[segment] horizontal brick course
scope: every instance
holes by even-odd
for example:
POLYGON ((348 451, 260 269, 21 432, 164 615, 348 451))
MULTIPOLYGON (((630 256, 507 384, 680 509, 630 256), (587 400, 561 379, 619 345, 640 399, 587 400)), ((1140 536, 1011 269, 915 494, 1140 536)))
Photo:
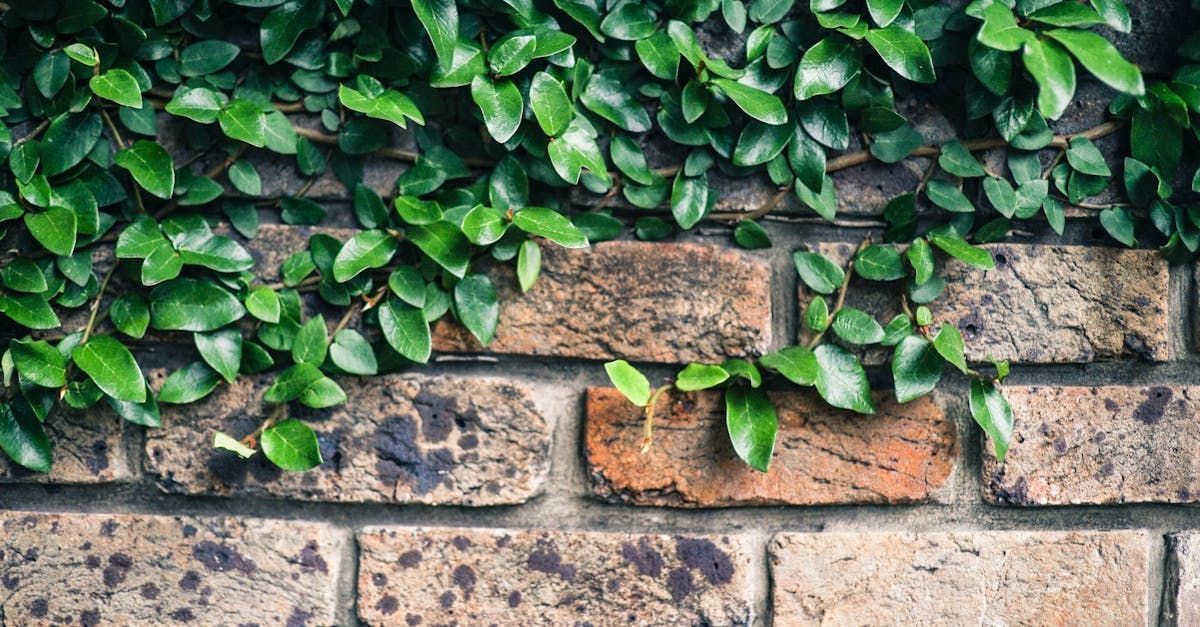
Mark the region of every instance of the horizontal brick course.
POLYGON ((1146 625, 1149 603, 1149 546, 1145 531, 1093 532, 977 532, 781 534, 770 544, 774 625, 966 625, 1146 625))
POLYGON ((719 392, 673 393, 660 399, 654 426, 654 442, 647 454, 641 455, 643 412, 610 387, 588 389, 584 448, 594 493, 607 499, 642 505, 681 507, 719 507, 735 505, 815 505, 865 503, 900 503, 938 499, 953 472, 958 450, 955 425, 929 397, 901 406, 882 394, 876 396, 878 413, 867 416, 831 409, 813 394, 798 392, 771 392, 779 414, 779 434, 769 474, 752 470, 736 457, 729 443, 724 420, 724 403, 719 392))
POLYGON ((365 529, 359 536, 360 556, 357 605, 360 618, 369 625, 503 624, 592 625, 745 625, 751 622, 750 580, 752 576, 749 553, 738 536, 676 536, 586 532, 480 529, 379 527, 365 529))
POLYGON ((243 624, 320 626, 337 624, 337 583, 347 538, 325 524, 248 519, 0 512, 4 541, 0 546, 0 618, 4 625, 120 625, 179 624, 228 625, 243 624))
POLYGON ((1018 505, 1104 504, 1134 502, 1162 502, 1187 503, 1200 501, 1200 486, 1196 482, 1196 468, 1200 461, 1200 434, 1196 428, 1196 416, 1200 406, 1200 387, 1190 386, 1132 387, 1128 386, 1071 387, 1005 386, 1004 393, 1012 406, 1016 421, 1013 442, 1003 465, 997 464, 989 442, 984 442, 983 484, 985 497, 989 502, 1018 505))
POLYGON ((291 415, 305 420, 317 433, 325 464, 305 473, 283 473, 258 456, 244 462, 229 452, 212 449, 213 432, 221 430, 239 437, 253 431, 271 411, 260 400, 270 378, 248 376, 195 404, 163 407, 163 428, 147 431, 145 448, 147 471, 164 491, 192 494, 259 495, 318 501, 490 505, 520 503, 540 492, 549 468, 550 426, 533 403, 530 389, 495 379, 388 375, 356 379, 338 379, 349 397, 347 403, 323 411, 296 409, 291 415))
MULTIPOLYGON (((987 246, 996 261, 995 270, 981 271, 951 260, 939 271, 948 284, 942 296, 930 305, 936 320, 954 323, 964 335, 968 358, 976 362, 990 357, 1028 363, 1065 363, 1134 358, 1162 361, 1169 358, 1168 264, 1156 251, 1074 246, 998 244, 987 246)), ((898 291, 875 288, 881 285, 856 278, 848 293, 847 305, 870 311, 884 324, 898 313, 898 291)), ((851 257, 854 244, 822 244, 815 248, 842 265, 851 257)), ((868 353, 868 360, 878 364, 885 357, 881 350, 868 353)), ((810 298, 803 284, 799 283, 802 308, 810 298)))

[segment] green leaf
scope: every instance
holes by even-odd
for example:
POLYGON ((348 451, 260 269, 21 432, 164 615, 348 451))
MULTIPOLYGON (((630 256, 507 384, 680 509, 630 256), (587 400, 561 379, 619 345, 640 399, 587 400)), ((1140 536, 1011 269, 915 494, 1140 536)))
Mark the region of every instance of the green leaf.
POLYGON ((217 119, 218 114, 228 101, 223 94, 204 87, 182 87, 175 92, 171 100, 166 104, 165 109, 170 114, 187 118, 203 124, 211 123, 217 119))
POLYGON ((1032 32, 1020 27, 1010 8, 1001 2, 994 2, 986 7, 983 11, 984 23, 977 36, 978 40, 986 46, 1007 52, 1015 52, 1027 43, 1035 41, 1035 37, 1032 32))
POLYGON ((540 274, 542 254, 540 246, 534 240, 527 240, 521 243, 518 253, 516 271, 519 285, 523 293, 527 292, 532 288, 540 274))
POLYGON ((0 448, 16 463, 35 472, 49 473, 52 465, 52 450, 50 441, 41 423, 23 400, 15 400, 0 404, 0 448))
POLYGON ((191 77, 212 74, 222 70, 238 56, 240 48, 232 42, 219 40, 204 40, 190 45, 182 50, 179 57, 180 69, 180 75, 191 77))
POLYGON ((811 300, 805 311, 805 324, 809 330, 820 333, 828 327, 829 321, 829 315, 828 304, 824 297, 818 295, 811 300))
POLYGON ((815 384, 819 394, 832 406, 843 409, 847 409, 866 414, 874 413, 874 408, 866 375, 858 358, 844 349, 833 344, 821 344, 813 351, 819 368, 815 384))
POLYGON ((912 81, 922 83, 933 83, 936 79, 933 64, 929 49, 921 39, 914 34, 898 26, 889 26, 885 28, 868 30, 866 40, 888 66, 898 74, 912 81))
POLYGON ((170 374, 164 381, 158 393, 158 401, 162 403, 177 404, 186 404, 194 402, 207 396, 219 385, 221 378, 219 374, 202 361, 194 361, 170 374))
POLYGON ((753 120, 745 126, 738 139, 732 159, 735 166, 746 167, 758 165, 771 161, 781 153, 793 135, 793 128, 786 125, 768 125, 753 120))
POLYGON ((120 296, 110 306, 109 316, 115 327, 124 334, 134 338, 142 338, 149 324, 149 309, 143 297, 139 294, 134 293, 120 296))
POLYGON ((714 365, 691 363, 676 375, 675 387, 681 391, 688 392, 702 390, 714 387, 724 382, 730 378, 730 374, 722 367, 714 365))
POLYGON ((892 370, 895 387, 895 394, 899 403, 907 403, 932 391, 941 379, 944 361, 932 344, 926 338, 916 335, 910 335, 902 340, 895 349, 892 361, 892 370))
POLYGON ((110 336, 95 336, 74 350, 72 356, 74 363, 106 394, 118 400, 140 403, 146 401, 146 384, 141 372, 133 356, 123 344, 110 336))
POLYGON ((451 68, 454 64, 459 27, 459 18, 455 0, 413 0, 413 9, 429 36, 442 69, 451 68))
POLYGON ((61 89, 70 75, 70 59, 65 55, 59 52, 49 52, 42 56, 33 69, 32 76, 34 84, 43 97, 48 99, 53 98, 61 89))
POLYGON ((1137 240, 1135 236, 1135 227, 1132 214, 1126 208, 1111 208, 1100 211, 1100 223, 1110 235, 1119 242, 1129 247, 1137 247, 1137 240))
POLYGON ((1142 75, 1136 66, 1126 61, 1109 41, 1097 33, 1074 29, 1054 29, 1046 34, 1060 43, 1090 72, 1102 82, 1119 91, 1140 97, 1146 92, 1142 75))
POLYGON ((644 107, 631 96, 622 82, 606 73, 599 73, 592 76, 580 97, 580 102, 591 111, 627 131, 637 133, 651 130, 651 120, 644 107))
POLYGON ((138 109, 142 108, 142 101, 141 90, 136 79, 128 71, 121 69, 112 69, 102 74, 94 76, 89 80, 89 87, 96 96, 115 102, 120 105, 138 109))
POLYGON ((326 323, 322 315, 318 314, 305 322, 296 333, 292 348, 292 358, 295 363, 309 363, 319 367, 324 361, 327 353, 327 343, 326 323))
POLYGON ((916 239, 906 251, 906 256, 914 270, 914 281, 917 285, 921 285, 933 278, 935 268, 934 261, 931 249, 928 243, 923 239, 916 239))
POLYGON ((287 471, 301 472, 317 467, 323 463, 319 445, 314 431, 304 423, 293 419, 287 419, 263 431, 260 442, 264 455, 274 464, 287 471))
POLYGON ((585 248, 589 246, 587 238, 571 221, 561 214, 551 209, 540 207, 527 207, 516 212, 513 216, 513 224, 522 230, 533 235, 545 238, 567 248, 585 248))
POLYGON ((796 252, 793 256, 793 260, 800 277, 808 287, 821 294, 831 294, 840 287, 845 277, 843 270, 823 255, 815 252, 796 252))
POLYGON ((59 207, 52 207, 45 211, 37 213, 25 213, 23 220, 30 234, 48 251, 56 255, 70 255, 74 252, 77 236, 77 214, 70 209, 59 207))
POLYGON ((510 33, 495 42, 488 53, 487 61, 493 72, 494 76, 499 77, 509 76, 518 72, 526 67, 533 59, 537 44, 535 36, 531 34, 524 34, 510 33))
POLYGON ((163 147, 157 143, 149 140, 137 140, 133 146, 117 153, 114 158, 115 164, 128 171, 137 183, 148 192, 162 199, 170 199, 173 193, 175 184, 175 174, 173 160, 163 147))
POLYGON ((247 459, 258 453, 256 450, 245 446, 235 439, 222 432, 217 431, 214 435, 213 447, 216 449, 225 450, 234 453, 243 459, 247 459))
POLYGON ((141 403, 134 403, 115 399, 111 397, 106 397, 107 403, 120 417, 130 423, 146 427, 155 428, 161 427, 161 417, 158 404, 152 392, 148 390, 145 401, 141 403))
POLYGON ((938 159, 938 163, 941 168, 951 174, 962 177, 980 177, 986 174, 984 168, 962 143, 953 139, 942 146, 938 159))
POLYGON ((672 186, 671 197, 671 210, 677 224, 684 229, 689 229, 695 226, 708 213, 709 203, 709 190, 706 173, 696 177, 686 177, 681 170, 675 178, 672 186))
POLYGON ((420 308, 425 305, 426 293, 426 283, 419 270, 412 266, 400 266, 389 275, 388 284, 390 291, 405 302, 414 307, 420 308))
POLYGON ((485 274, 470 274, 463 278, 454 288, 455 311, 459 320, 479 341, 485 347, 492 342, 499 320, 499 307, 497 295, 490 279, 485 274))
POLYGON ((600 25, 600 29, 604 34, 617 39, 628 41, 637 41, 653 35, 657 31, 656 16, 651 10, 641 3, 626 3, 619 5, 606 16, 600 25))
POLYGON ((411 119, 419 124, 424 124, 424 117, 413 101, 406 96, 394 90, 386 90, 376 96, 369 96, 345 85, 340 85, 338 89, 339 101, 348 109, 362 113, 371 118, 392 122, 403 128, 407 128, 407 120, 411 119))
POLYGON ((901 253, 894 247, 871 244, 864 249, 854 258, 854 271, 863 278, 876 281, 889 281, 903 278, 905 274, 901 253))
POLYGON ((748 388, 742 385, 728 387, 725 394, 726 406, 726 424, 731 443, 738 457, 754 469, 767 473, 775 445, 778 424, 775 407, 764 391, 748 388))
POLYGON ((505 221, 505 214, 497 209, 480 204, 471 209, 462 219, 462 229, 464 234, 472 243, 482 246, 490 245, 500 239, 505 234, 508 225, 505 221))
POLYGON ((648 380, 641 372, 624 360, 616 360, 605 363, 605 370, 610 380, 617 389, 636 406, 644 407, 648 404, 651 392, 648 380))
POLYGON ((334 279, 340 283, 348 281, 367 269, 384 267, 391 259, 397 248, 397 241, 385 231, 371 230, 360 232, 343 245, 336 257, 332 266, 334 279))
POLYGON ((330 359, 335 366, 350 374, 361 375, 373 375, 378 373, 378 364, 372 347, 363 336, 353 329, 343 329, 336 334, 328 349, 330 359))
POLYGON ((228 328, 206 333, 194 333, 195 344, 203 360, 228 382, 232 384, 237 377, 242 359, 243 340, 240 329, 235 328, 228 328))
POLYGON ((556 137, 562 134, 567 128, 573 115, 571 103, 561 82, 546 72, 538 72, 533 78, 530 87, 530 102, 535 118, 545 134, 551 137, 556 137))
POLYGON ((1095 9, 1103 18, 1109 27, 1123 33, 1128 33, 1131 29, 1132 23, 1130 14, 1123 0, 1090 0, 1092 5, 1095 9))
POLYGON ((1039 88, 1037 102, 1039 111, 1048 118, 1056 119, 1064 113, 1074 96, 1076 85, 1075 67, 1067 53, 1058 43, 1050 40, 1033 39, 1025 46, 1022 58, 1026 68, 1033 77, 1039 88))
POLYGON ((245 312, 241 302, 225 289, 212 282, 188 278, 182 278, 155 287, 150 294, 151 326, 159 330, 177 330, 203 332, 215 330, 243 317, 245 312))
MULTIPOLYGON (((270 11, 262 21, 260 28, 260 43, 264 60, 269 64, 275 64, 288 55, 303 32, 318 25, 324 13, 324 3, 319 0, 292 0, 282 4, 270 11)), ((449 11, 454 11, 452 4, 449 11)))
POLYGON ((831 327, 837 336, 848 343, 860 345, 874 344, 880 342, 884 337, 883 327, 871 316, 865 312, 851 307, 843 307, 834 316, 831 327))
POLYGON ((252 196, 257 196, 262 194, 262 183, 258 172, 251 162, 244 160, 238 160, 229 167, 227 174, 232 185, 241 193, 252 196))
POLYGON ((217 120, 223 133, 231 139, 238 140, 259 148, 264 147, 266 143, 267 119, 265 114, 257 104, 244 99, 236 99, 231 101, 217 113, 217 120))
POLYGON ((787 113, 778 97, 772 94, 738 82, 723 78, 715 78, 712 82, 717 87, 744 112, 751 117, 768 125, 780 125, 787 122, 787 113))
POLYGON ((460 278, 465 275, 470 261, 470 244, 460 230, 453 225, 445 222, 437 222, 424 226, 414 226, 408 229, 407 236, 419 249, 452 274, 460 278))
POLYGON ((431 353, 431 334, 429 324, 422 310, 401 302, 389 299, 379 309, 379 323, 385 339, 389 345, 404 358, 421 363, 427 362, 431 353))
POLYGON ((327 377, 315 366, 308 363, 298 363, 286 369, 278 375, 263 395, 263 401, 272 404, 281 404, 299 398, 311 387, 327 377))
POLYGON ((768 233, 761 225, 752 220, 740 220, 734 230, 734 239, 737 244, 745 249, 765 249, 772 247, 772 242, 768 233))
POLYGON ((680 56, 679 52, 670 36, 663 32, 659 32, 649 37, 637 41, 635 45, 636 54, 643 65, 652 75, 660 79, 671 81, 675 80, 678 71, 680 56))
POLYGON ((870 15, 873 21, 880 27, 885 27, 892 23, 899 15, 905 3, 903 0, 867 0, 866 4, 870 15))
POLYGON ((964 374, 969 373, 965 357, 965 348, 962 336, 954 325, 945 322, 941 327, 938 333, 933 339, 933 344, 938 353, 948 362, 955 366, 964 374))
POLYGON ((823 39, 806 51, 801 59, 794 81, 794 96, 799 100, 806 100, 818 95, 833 93, 841 89, 861 72, 861 54, 849 38, 834 34, 823 39))
POLYGON ((1017 194, 1007 180, 988 176, 983 182, 983 187, 989 201, 996 210, 1006 217, 1011 218, 1017 209, 1018 199, 1017 194))
POLYGON ((0 294, 0 310, 8 317, 22 326, 31 329, 48 329, 60 327, 60 322, 53 310, 42 295, 10 293, 11 294, 0 294))
POLYGON ((760 364, 777 372, 792 382, 802 386, 809 386, 814 385, 819 375, 819 365, 812 350, 802 346, 792 346, 762 356, 759 360, 760 364))
POLYGON ((926 195, 933 204, 948 211, 958 213, 970 213, 974 211, 974 206, 958 186, 947 180, 934 179, 929 181, 926 187, 926 195))
POLYGON ((411 196, 398 196, 394 201, 394 206, 398 214, 404 222, 413 225, 428 225, 436 223, 442 220, 443 212, 439 204, 435 201, 427 201, 411 196))
POLYGON ((10 351, 13 362, 22 378, 43 387, 50 388, 59 388, 66 385, 66 358, 60 352, 45 341, 25 340, 27 341, 15 341, 10 344, 10 351))
POLYGON ((985 249, 973 246, 960 238, 954 236, 931 233, 929 237, 931 243, 953 257, 971 266, 985 270, 994 269, 995 265, 991 254, 985 249))
POLYGON ((970 386, 969 406, 973 417, 992 441, 998 462, 1003 462, 1011 442, 1014 423, 1013 414, 1009 404, 994 383, 978 380, 972 380, 970 386))
POLYGON ((480 109, 489 133, 498 143, 505 143, 515 134, 519 127, 522 119, 524 104, 519 90, 511 80, 495 82, 484 76, 476 76, 471 84, 471 97, 480 109))
POLYGON ((1112 173, 1100 151, 1093 142, 1085 137, 1076 137, 1071 140, 1066 154, 1068 162, 1072 168, 1081 173, 1097 176, 1110 177, 1112 173))

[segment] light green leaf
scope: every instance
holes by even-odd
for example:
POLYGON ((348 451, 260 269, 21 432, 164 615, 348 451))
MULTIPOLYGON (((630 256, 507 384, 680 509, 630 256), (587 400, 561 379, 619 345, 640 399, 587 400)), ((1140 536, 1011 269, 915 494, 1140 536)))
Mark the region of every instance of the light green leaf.
POLYGON ((820 367, 813 351, 803 346, 791 346, 762 356, 758 361, 762 366, 774 370, 795 384, 803 386, 810 386, 815 384, 819 376, 820 367))
POLYGON ((217 329, 244 316, 245 310, 241 302, 224 288, 212 282, 188 278, 182 278, 155 287, 150 294, 151 325, 157 330, 209 331, 217 329))
POLYGON ((524 103, 519 90, 511 80, 494 82, 485 76, 476 76, 471 84, 471 97, 480 109, 489 132, 498 143, 505 143, 515 134, 521 123, 523 113, 524 103))
POLYGON ((15 341, 10 344, 10 351, 13 362, 22 378, 43 387, 50 388, 59 388, 66 385, 66 359, 60 352, 45 341, 25 340, 27 341, 15 341))
POLYGON ((717 87, 744 112, 751 117, 768 125, 780 125, 787 122, 787 113, 778 97, 772 94, 738 82, 724 78, 715 78, 712 82, 717 87))
POLYGON ((389 345, 404 358, 421 363, 427 362, 431 353, 431 334, 429 324, 422 310, 396 300, 389 299, 379 308, 379 323, 385 339, 389 345))
POLYGON ((563 133, 567 128, 573 115, 571 103, 561 82, 546 72, 538 72, 533 78, 530 87, 530 95, 531 107, 539 125, 545 134, 551 137, 556 137, 563 133))
POLYGON ((768 471, 775 444, 778 427, 778 422, 775 407, 764 391, 748 388, 742 385, 735 385, 728 388, 725 393, 726 407, 726 424, 731 443, 738 457, 755 469, 764 473, 768 471))
POLYGON ((554 210, 542 207, 527 207, 516 212, 513 217, 513 224, 522 230, 533 235, 545 238, 567 248, 585 248, 590 245, 585 235, 566 217, 554 210))
POLYGON ((323 463, 319 445, 315 434, 311 428, 298 420, 287 419, 263 431, 260 442, 264 455, 274 464, 284 470, 298 472, 312 469, 323 463))
POLYGON ((93 76, 89 81, 89 87, 96 96, 115 102, 120 105, 139 110, 142 106, 141 90, 136 79, 126 70, 116 68, 99 75, 93 76))
POLYGON ((106 394, 118 400, 142 404, 146 399, 146 384, 141 372, 133 356, 123 344, 110 336, 95 336, 74 350, 72 356, 74 363, 106 394))
POLYGON ((885 28, 868 30, 866 40, 892 70, 907 79, 921 83, 933 83, 936 79, 933 64, 929 49, 923 41, 914 34, 898 26, 889 26, 885 28))
POLYGON ((676 375, 675 387, 681 391, 688 392, 702 390, 714 387, 724 382, 730 378, 730 374, 722 367, 714 365, 691 363, 676 375))
POLYGON ((1055 29, 1046 34, 1060 43, 1087 69, 1097 78, 1114 89, 1139 97, 1145 93, 1145 86, 1140 70, 1134 65, 1125 60, 1108 40, 1095 32, 1073 29, 1055 29))
POLYGON ((127 170, 141 187, 153 195, 163 199, 170 199, 174 191, 175 181, 174 165, 171 157, 162 146, 155 142, 147 140, 138 140, 131 147, 117 153, 113 159, 116 165, 127 170))
POLYGON ((336 257, 332 266, 334 279, 340 283, 348 281, 367 269, 384 267, 391 259, 397 248, 396 239, 386 232, 379 230, 361 231, 343 245, 336 257))
POLYGON ((619 391, 635 405, 645 407, 649 401, 651 392, 648 380, 641 372, 624 360, 616 360, 605 363, 605 370, 610 380, 619 391))

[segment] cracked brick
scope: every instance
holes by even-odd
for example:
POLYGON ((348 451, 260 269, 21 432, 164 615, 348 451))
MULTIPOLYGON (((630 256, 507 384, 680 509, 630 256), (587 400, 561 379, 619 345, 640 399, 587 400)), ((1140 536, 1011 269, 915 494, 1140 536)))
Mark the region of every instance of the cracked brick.
POLYGON ((661 399, 655 419, 653 446, 641 455, 643 412, 610 387, 588 389, 585 451, 594 494, 605 499, 641 505, 681 507, 722 507, 740 505, 819 505, 861 503, 899 503, 940 500, 956 465, 958 446, 955 425, 928 396, 901 406, 882 394, 876 396, 878 413, 868 416, 828 408, 815 394, 804 392, 770 392, 779 415, 779 434, 769 474, 752 470, 736 457, 729 443, 724 421, 724 405, 721 392, 673 393, 661 399))
POLYGON ((946 532, 789 533, 777 535, 770 546, 773 609, 775 625, 908 624, 932 625, 999 624, 1018 626, 1087 624, 1119 626, 1145 624, 1150 606, 1150 547, 1145 531, 972 531, 946 532))
POLYGON ((678 536, 588 532, 487 529, 376 527, 361 531, 357 605, 360 618, 369 625, 418 624, 691 625, 749 625, 752 619, 750 550, 741 536, 678 536))

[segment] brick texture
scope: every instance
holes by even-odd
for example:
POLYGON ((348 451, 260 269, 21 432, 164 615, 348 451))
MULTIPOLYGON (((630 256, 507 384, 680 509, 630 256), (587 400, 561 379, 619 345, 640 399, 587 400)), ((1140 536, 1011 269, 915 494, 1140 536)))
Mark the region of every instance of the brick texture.
POLYGON ((986 499, 994 503, 1018 505, 1098 504, 1134 502, 1195 502, 1200 500, 1200 491, 1196 483, 1196 469, 1200 462, 1200 436, 1195 427, 1195 416, 1200 407, 1200 388, 1192 386, 1006 387, 1005 393, 1017 418, 1013 441, 1004 465, 997 464, 990 443, 984 442, 983 478, 986 499))
POLYGON ((559 531, 514 531, 499 529, 430 529, 383 527, 365 529, 359 537, 358 613, 370 625, 506 624, 583 625, 748 625, 752 617, 749 587, 750 557, 739 536, 701 536, 695 537, 559 531))
POLYGON ((1167 536, 1168 548, 1161 624, 1167 627, 1192 627, 1200 625, 1200 543, 1200 539, 1195 532, 1167 536))
POLYGON ((178 624, 231 625, 255 622, 265 625, 336 625, 336 585, 347 538, 328 525, 251 519, 51 514, 8 512, 0 515, 4 541, 0 548, 0 623, 7 625, 123 625, 178 624))
MULTIPOLYGON (((507 266, 494 271, 501 305, 500 324, 489 352, 599 359, 625 358, 632 360, 661 362, 720 361, 727 357, 760 354, 769 349, 772 341, 770 271, 767 262, 742 252, 709 245, 629 242, 604 242, 586 250, 570 250, 548 245, 543 247, 543 271, 535 287, 522 296, 507 266)), ((463 328, 444 320, 436 326, 435 349, 446 351, 479 351, 479 345, 463 328)))
POLYGON ((52 471, 48 474, 33 473, 9 461, 5 455, 0 454, 0 482, 13 481, 66 484, 94 484, 129 480, 134 476, 124 437, 130 427, 112 411, 105 407, 94 411, 57 411, 44 424, 54 443, 52 471))
POLYGON ((240 435, 253 431, 270 411, 261 401, 268 377, 248 377, 231 386, 223 386, 205 401, 185 406, 163 406, 163 428, 146 432, 147 471, 164 491, 194 494, 257 495, 324 501, 489 505, 521 503, 541 491, 549 466, 550 426, 534 405, 528 388, 494 379, 392 375, 341 380, 349 401, 326 411, 299 410, 295 414, 316 429, 325 464, 307 473, 284 473, 258 457, 247 461, 210 446, 215 430, 240 435))
POLYGON ((866 416, 831 409, 812 394, 797 392, 772 392, 779 414, 779 438, 769 474, 753 471, 737 458, 729 444, 724 421, 724 402, 719 392, 675 393, 659 401, 652 449, 641 456, 643 413, 613 388, 592 388, 588 390, 585 447, 594 493, 607 499, 642 505, 681 507, 721 507, 735 505, 815 505, 861 503, 902 503, 935 499, 952 474, 958 449, 955 425, 929 397, 901 406, 882 394, 877 396, 878 414, 866 416))
MULTIPOLYGON (((954 323, 964 335, 969 359, 978 361, 990 356, 1024 363, 1065 363, 1134 358, 1162 361, 1170 357, 1168 334, 1168 263, 1154 251, 1070 246, 1000 244, 987 246, 996 261, 996 269, 984 272, 950 260, 941 273, 948 285, 940 298, 931 305, 936 320, 954 323)), ((896 314, 897 293, 892 289, 871 289, 872 284, 858 278, 848 293, 847 304, 874 313, 884 324, 896 314)), ((822 244, 816 249, 843 265, 855 247, 851 244, 822 244)), ((877 351, 868 355, 868 360, 879 364, 884 353, 877 351)), ((811 298, 800 282, 801 307, 811 298)))
POLYGON ((1003 532, 781 534, 771 544, 774 625, 1022 625, 1103 625, 1124 626, 1146 624, 1149 604, 1149 551, 1146 533, 1138 531, 1102 532, 1003 532))

